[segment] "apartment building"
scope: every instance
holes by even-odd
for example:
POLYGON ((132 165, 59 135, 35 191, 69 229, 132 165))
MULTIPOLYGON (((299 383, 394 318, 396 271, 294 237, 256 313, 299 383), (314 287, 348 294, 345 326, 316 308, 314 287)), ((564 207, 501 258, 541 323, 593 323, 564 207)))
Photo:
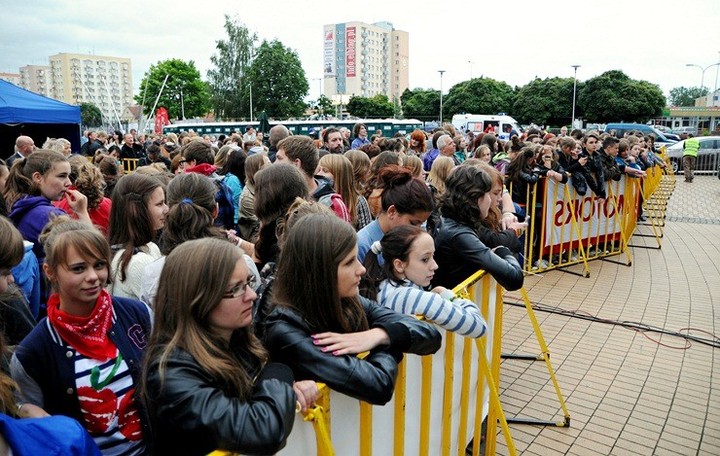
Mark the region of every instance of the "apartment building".
POLYGON ((21 86, 21 77, 20 73, 14 73, 0 72, 0 80, 3 80, 11 83, 18 86, 21 86))
POLYGON ((28 90, 47 97, 51 97, 51 83, 49 75, 50 73, 50 67, 43 65, 27 65, 19 68, 20 76, 20 86, 28 90))
POLYGON ((386 94, 391 101, 400 97, 409 84, 409 39, 407 31, 395 30, 390 22, 381 22, 370 24, 359 22, 349 22, 340 24, 324 25, 323 94, 332 100, 339 95, 370 97, 379 94, 386 94))
POLYGON ((60 53, 49 57, 50 64, 49 70, 52 89, 50 93, 51 97, 70 104, 77 105, 86 102, 96 105, 102 112, 104 117, 113 123, 121 119, 127 107, 133 104, 131 59, 127 58, 79 54, 60 53))

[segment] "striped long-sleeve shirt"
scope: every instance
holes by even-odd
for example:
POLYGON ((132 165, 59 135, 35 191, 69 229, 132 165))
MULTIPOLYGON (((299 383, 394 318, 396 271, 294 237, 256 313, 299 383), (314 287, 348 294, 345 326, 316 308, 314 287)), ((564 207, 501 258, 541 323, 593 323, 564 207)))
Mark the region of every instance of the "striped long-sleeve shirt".
POLYGON ((398 283, 385 279, 380 285, 377 299, 379 304, 392 309, 399 313, 420 315, 449 331, 455 332, 461 335, 475 338, 483 336, 486 330, 486 323, 477 306, 471 301, 455 297, 452 301, 444 298, 439 294, 423 290, 421 287, 408 280, 398 283))

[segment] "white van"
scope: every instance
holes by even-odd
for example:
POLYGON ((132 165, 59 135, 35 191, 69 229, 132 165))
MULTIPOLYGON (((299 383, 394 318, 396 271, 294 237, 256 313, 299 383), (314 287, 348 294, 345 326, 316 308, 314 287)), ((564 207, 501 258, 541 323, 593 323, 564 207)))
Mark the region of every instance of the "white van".
POLYGON ((476 134, 484 132, 491 126, 493 132, 499 139, 506 140, 510 139, 509 132, 513 130, 519 134, 523 131, 515 119, 506 115, 487 115, 465 114, 457 114, 452 117, 452 125, 461 132, 471 131, 476 134))

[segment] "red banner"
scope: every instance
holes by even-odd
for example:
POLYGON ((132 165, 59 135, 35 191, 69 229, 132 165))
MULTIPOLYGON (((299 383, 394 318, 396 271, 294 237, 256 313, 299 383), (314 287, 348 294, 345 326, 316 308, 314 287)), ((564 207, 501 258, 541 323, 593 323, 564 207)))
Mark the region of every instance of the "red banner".
POLYGON ((167 110, 163 107, 161 107, 156 110, 155 126, 154 130, 155 134, 162 134, 163 126, 170 124, 167 110))
POLYGON ((356 27, 348 27, 346 30, 346 77, 356 77, 356 55, 355 51, 356 45, 356 27))

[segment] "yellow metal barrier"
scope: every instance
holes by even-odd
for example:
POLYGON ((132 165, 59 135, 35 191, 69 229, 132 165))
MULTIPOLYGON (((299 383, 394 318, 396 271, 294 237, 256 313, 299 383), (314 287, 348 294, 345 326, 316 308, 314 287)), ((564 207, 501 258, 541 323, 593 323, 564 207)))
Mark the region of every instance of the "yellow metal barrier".
POLYGON ((306 418, 297 417, 293 431, 284 450, 279 454, 294 455, 342 455, 349 454, 372 455, 464 455, 470 443, 474 455, 479 455, 482 445, 485 449, 484 454, 494 454, 496 446, 496 423, 500 424, 509 454, 517 454, 498 395, 502 324, 503 289, 489 275, 479 272, 453 289, 457 294, 472 299, 481 309, 488 324, 487 336, 479 339, 465 338, 439 328, 444 333, 445 347, 434 355, 422 357, 407 355, 401 364, 392 402, 382 407, 363 403, 323 387, 320 411, 312 410, 312 428, 303 423, 306 418), (486 432, 481 428, 484 417, 488 423, 486 432))
POLYGON ((124 158, 123 160, 122 158, 122 163, 123 169, 126 174, 131 173, 132 173, 137 169, 138 165, 139 159, 128 158, 124 158))

